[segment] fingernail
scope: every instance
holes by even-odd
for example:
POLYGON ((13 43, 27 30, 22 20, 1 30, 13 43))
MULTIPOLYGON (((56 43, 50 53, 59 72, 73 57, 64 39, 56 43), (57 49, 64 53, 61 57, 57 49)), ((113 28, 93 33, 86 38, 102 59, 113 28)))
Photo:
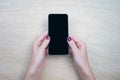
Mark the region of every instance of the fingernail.
POLYGON ((73 39, 70 37, 68 37, 67 40, 70 41, 73 39))
POLYGON ((46 40, 49 40, 51 38, 48 36, 46 36, 46 40))

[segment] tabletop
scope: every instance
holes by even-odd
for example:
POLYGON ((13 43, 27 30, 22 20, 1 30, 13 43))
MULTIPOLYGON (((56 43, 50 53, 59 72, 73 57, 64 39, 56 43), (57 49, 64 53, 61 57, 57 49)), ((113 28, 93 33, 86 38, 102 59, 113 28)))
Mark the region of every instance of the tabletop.
MULTIPOLYGON (((89 60, 91 67, 95 75, 97 80, 120 80, 120 45, 120 0, 0 0, 0 80, 22 80, 26 70, 28 66, 32 51, 32 46, 35 40, 44 32, 48 30, 48 14, 53 13, 64 13, 68 14, 69 18, 69 34, 73 35, 80 38, 82 40, 86 43, 89 60)), ((40 75, 41 80, 80 80, 80 77, 79 77, 77 72, 74 67, 72 57, 69 55, 64 55, 54 56, 48 55, 46 59, 46 63, 40 75)))

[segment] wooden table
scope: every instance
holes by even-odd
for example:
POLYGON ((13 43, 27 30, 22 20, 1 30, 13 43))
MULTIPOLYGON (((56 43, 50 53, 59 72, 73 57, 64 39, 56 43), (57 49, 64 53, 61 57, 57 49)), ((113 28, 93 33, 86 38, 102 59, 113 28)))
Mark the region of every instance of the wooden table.
MULTIPOLYGON (((78 37, 85 42, 86 42, 88 51, 88 55, 91 67, 96 76, 97 80, 120 80, 120 1, 118 0, 0 0, 0 80, 22 80, 23 77, 28 65, 31 56, 32 50, 32 46, 33 42, 37 39, 39 35, 48 30, 48 14, 51 13, 67 13, 69 16, 69 33, 78 37)), ((62 56, 52 56, 48 55, 46 61, 45 67, 40 75, 41 76, 41 80, 78 80, 80 79, 73 65, 72 58, 70 55, 62 56)))

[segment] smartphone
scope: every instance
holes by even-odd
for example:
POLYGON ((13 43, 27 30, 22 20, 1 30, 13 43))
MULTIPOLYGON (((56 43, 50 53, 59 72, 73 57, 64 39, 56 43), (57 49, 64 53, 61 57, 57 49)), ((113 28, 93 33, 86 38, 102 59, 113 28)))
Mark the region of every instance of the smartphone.
POLYGON ((48 53, 51 55, 64 55, 68 54, 68 45, 67 41, 68 33, 68 15, 66 14, 49 14, 48 17, 48 27, 49 25, 48 30, 48 34, 50 37, 50 42, 48 48, 48 53))

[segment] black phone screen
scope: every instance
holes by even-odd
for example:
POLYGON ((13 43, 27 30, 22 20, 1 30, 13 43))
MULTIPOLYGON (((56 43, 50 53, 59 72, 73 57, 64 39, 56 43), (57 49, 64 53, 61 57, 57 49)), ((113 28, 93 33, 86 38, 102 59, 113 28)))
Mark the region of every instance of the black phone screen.
POLYGON ((49 24, 48 22, 49 27, 47 28, 49 28, 48 31, 49 29, 48 33, 50 37, 49 50, 48 49, 49 54, 54 55, 68 54, 68 45, 67 41, 68 33, 68 18, 67 14, 49 14, 49 19, 48 20, 49 24))

